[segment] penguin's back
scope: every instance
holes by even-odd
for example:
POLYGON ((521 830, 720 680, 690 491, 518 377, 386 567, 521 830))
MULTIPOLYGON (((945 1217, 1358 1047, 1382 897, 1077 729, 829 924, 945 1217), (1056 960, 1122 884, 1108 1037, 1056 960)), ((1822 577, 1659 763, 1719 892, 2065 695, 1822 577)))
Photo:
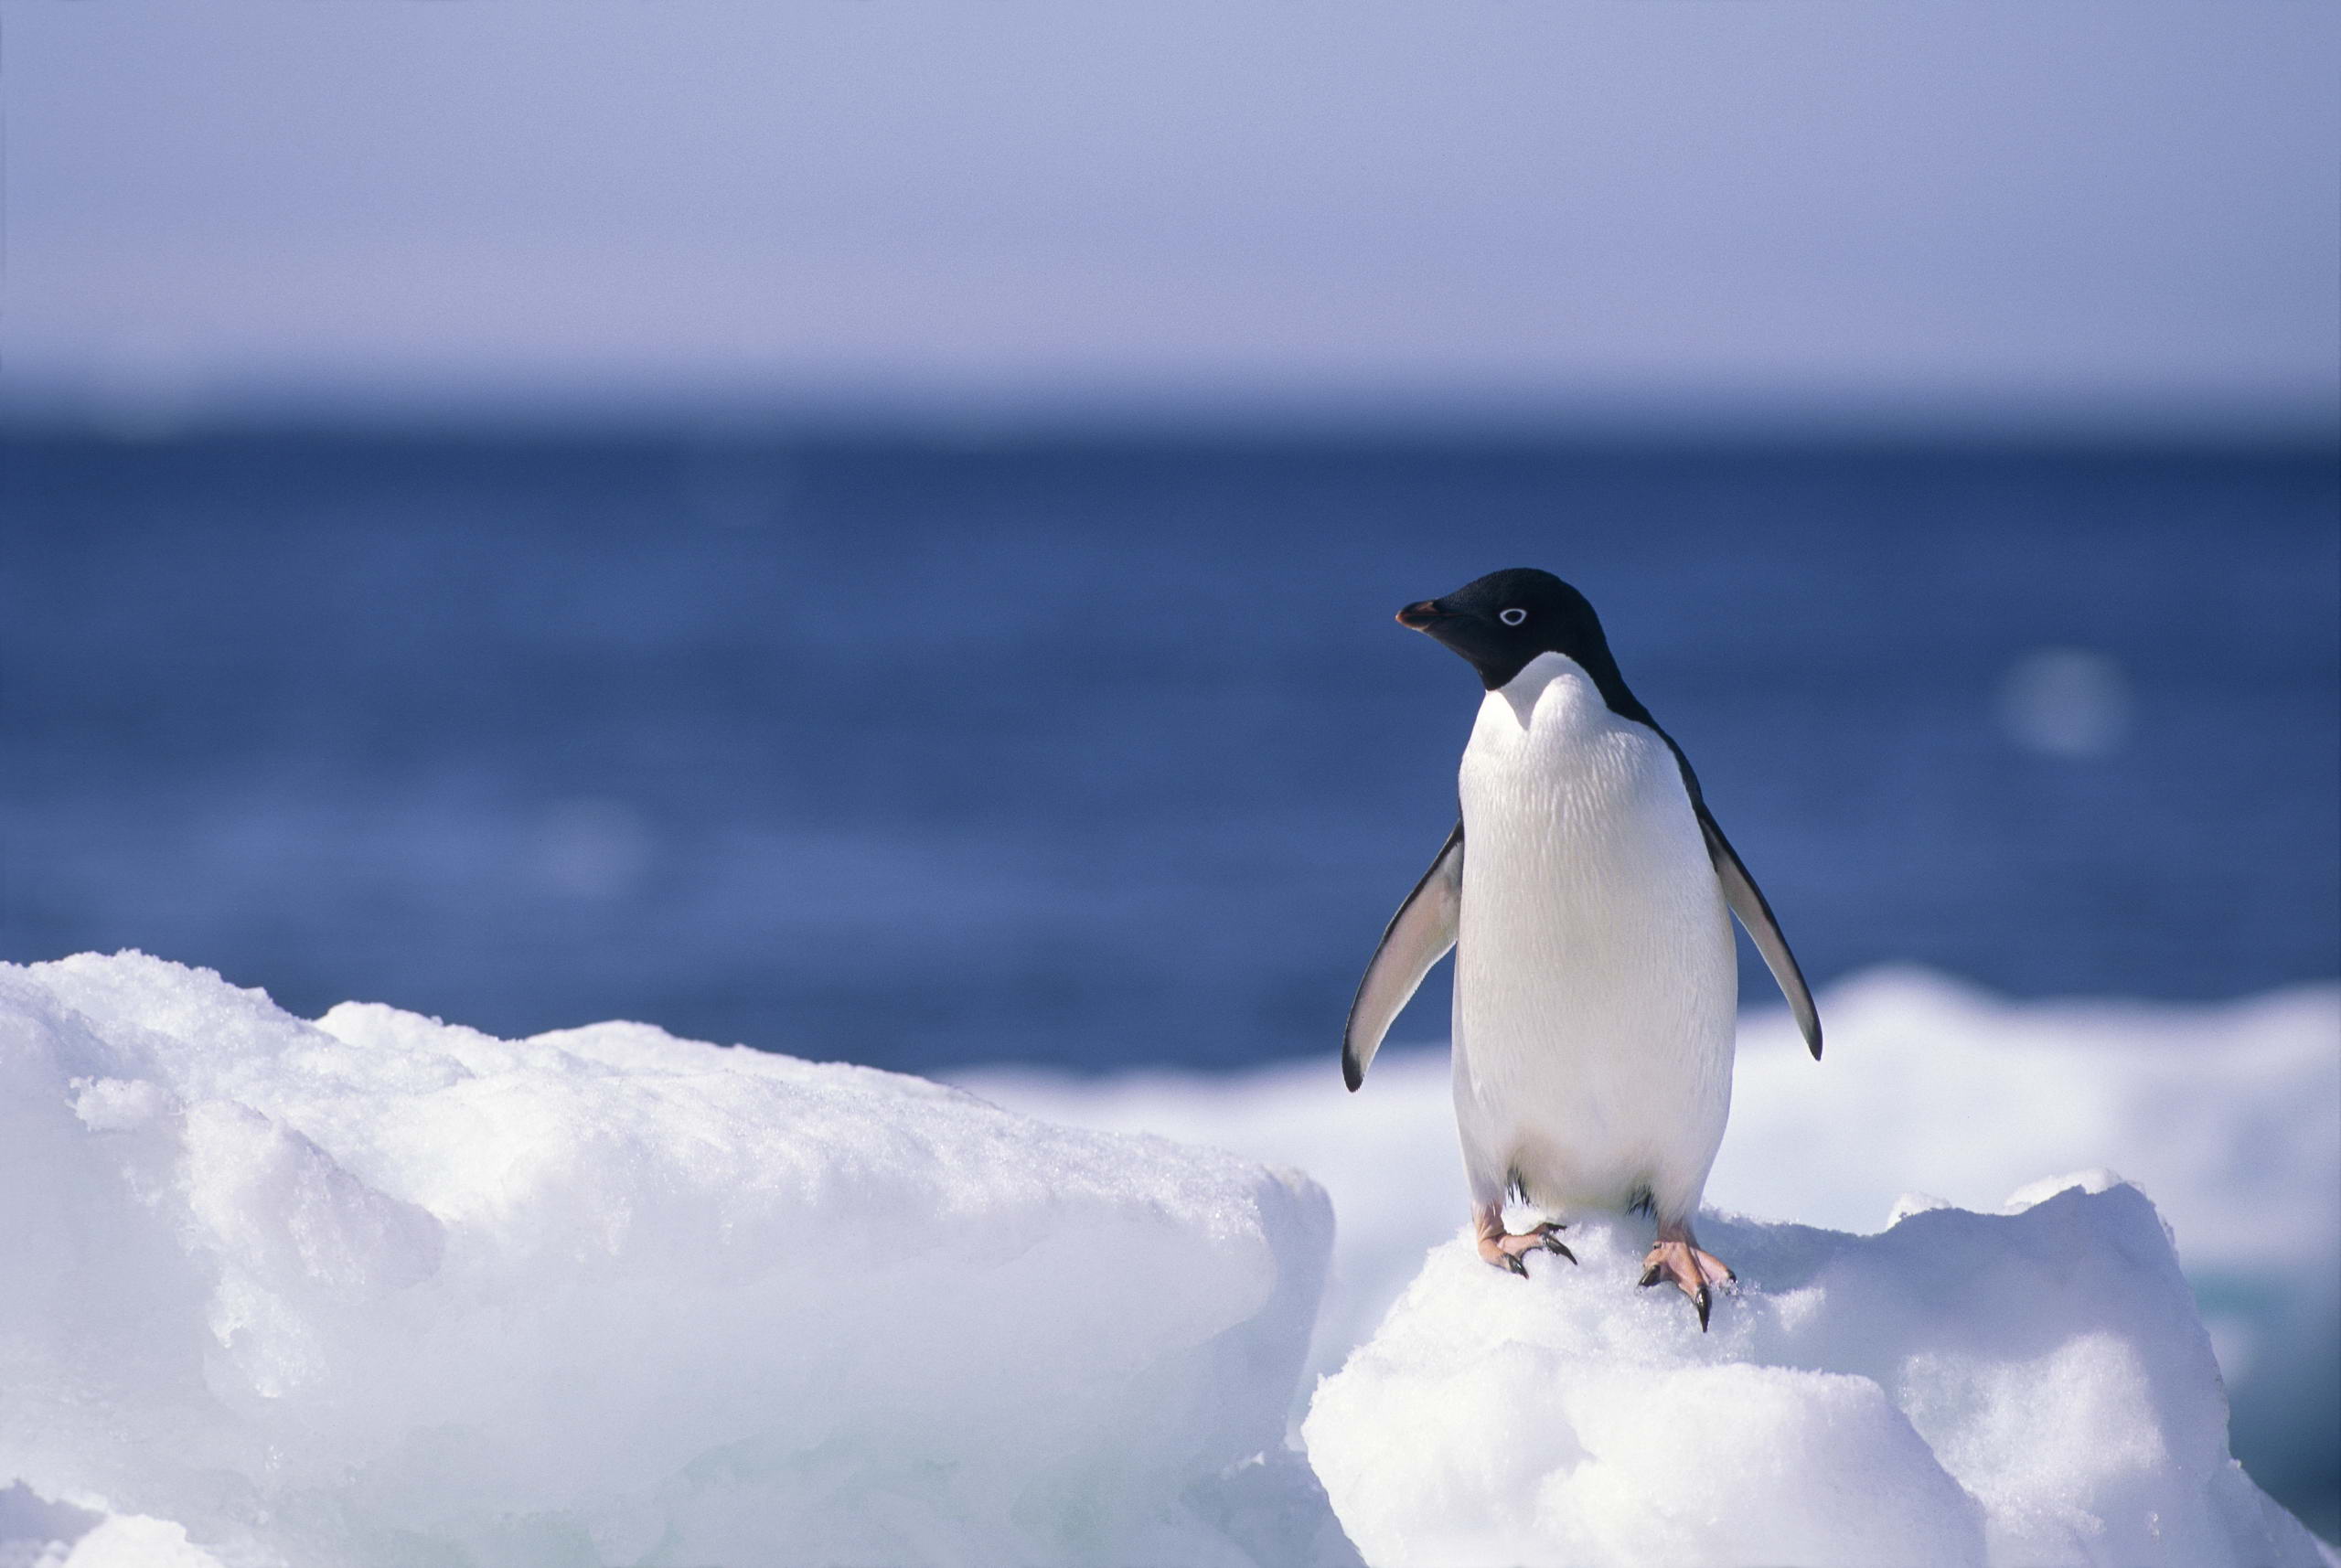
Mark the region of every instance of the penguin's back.
POLYGON ((1737 986, 1735 953, 1724 898, 1673 748, 1650 726, 1615 714, 1574 660, 1546 653, 1484 702, 1459 773, 1466 844, 1454 1000, 1457 1110, 1475 1183, 1516 1181, 1532 1201, 1552 1209, 1622 1208, 1649 1200, 1664 1215, 1694 1206, 1727 1117, 1737 986))

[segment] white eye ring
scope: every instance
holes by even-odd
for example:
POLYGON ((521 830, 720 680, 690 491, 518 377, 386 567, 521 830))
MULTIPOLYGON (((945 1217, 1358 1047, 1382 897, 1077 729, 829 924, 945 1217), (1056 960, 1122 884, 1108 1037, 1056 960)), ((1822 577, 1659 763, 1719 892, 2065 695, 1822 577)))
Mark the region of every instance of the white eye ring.
POLYGON ((1506 625, 1517 626, 1524 623, 1528 613, 1523 610, 1519 608, 1508 608, 1501 612, 1498 618, 1506 625))

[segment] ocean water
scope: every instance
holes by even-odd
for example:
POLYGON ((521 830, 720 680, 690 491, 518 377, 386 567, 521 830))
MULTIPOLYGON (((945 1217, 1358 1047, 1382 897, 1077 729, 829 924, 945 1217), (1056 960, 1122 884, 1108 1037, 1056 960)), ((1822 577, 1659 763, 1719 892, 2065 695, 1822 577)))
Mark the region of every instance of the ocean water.
MULTIPOLYGON (((1163 439, 968 443, 900 438, 243 434, 142 441, 20 432, 6 443, 0 594, 0 955, 20 960, 130 945, 213 967, 302 1011, 371 997, 511 1034, 627 1016, 689 1035, 920 1070, 1003 1060, 1098 1069, 1157 1061, 1207 1066, 1331 1052, 1362 962, 1453 819, 1453 768, 1480 693, 1460 661, 1391 623, 1394 609, 1500 566, 1542 564, 1577 582, 1601 610, 1630 682, 1681 742, 1813 978, 1911 959, 2013 994, 2221 997, 2341 973, 2341 485, 2330 453, 1163 439)), ((1437 1038, 1444 997, 1431 986, 1397 1035, 1437 1038)))

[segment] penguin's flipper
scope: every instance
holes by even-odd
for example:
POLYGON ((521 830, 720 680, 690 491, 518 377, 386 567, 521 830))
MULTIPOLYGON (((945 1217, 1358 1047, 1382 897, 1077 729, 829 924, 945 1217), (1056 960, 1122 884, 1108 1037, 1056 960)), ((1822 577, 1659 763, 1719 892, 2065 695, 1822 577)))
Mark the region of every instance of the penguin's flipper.
POLYGON ((1347 1088, 1355 1092, 1385 1034, 1428 970, 1456 944, 1463 859, 1463 829, 1459 820, 1429 868, 1389 923, 1354 996, 1345 1028, 1342 1060, 1347 1088))
POLYGON ((1710 856, 1728 904, 1764 958, 1789 1005, 1811 1054, 1816 1061, 1822 1056, 1822 1029, 1811 992, 1765 899, 1702 801, 1697 804, 1697 815, 1710 856))

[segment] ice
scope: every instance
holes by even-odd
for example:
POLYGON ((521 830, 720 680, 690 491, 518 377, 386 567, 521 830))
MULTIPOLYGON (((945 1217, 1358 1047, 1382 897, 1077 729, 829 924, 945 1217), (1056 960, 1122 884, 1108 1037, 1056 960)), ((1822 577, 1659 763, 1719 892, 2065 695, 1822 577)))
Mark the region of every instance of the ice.
MULTIPOLYGON (((1743 1020, 1732 1120, 1706 1197, 1723 1210, 1864 1232, 1930 1207, 1996 1211, 2012 1190, 2047 1173, 2100 1165, 2131 1179, 2160 1206, 2207 1315, 2237 1407, 2235 1445, 2271 1488, 2331 1499, 2341 1461, 2341 987, 2313 985, 2234 1003, 2186 1005, 2100 1001, 2010 1002, 1925 971, 1897 967, 1853 977, 1823 994, 1830 1048, 1820 1063, 1807 1057, 1784 1010, 1756 1012, 1743 1020)), ((1149 1073, 1090 1081, 992 1070, 959 1079, 990 1098, 1056 1120, 1205 1143, 1309 1171, 1331 1191, 1340 1221, 1332 1272, 1310 1361, 1320 1374, 1338 1368, 1464 1215, 1445 1047, 1384 1050, 1360 1093, 1343 1094, 1331 1037, 1320 1060, 1227 1075, 1149 1073)))
POLYGON ((1746 1280, 1703 1337, 1678 1295, 1635 1289, 1642 1226, 1581 1221, 1569 1234, 1582 1265, 1536 1255, 1528 1283, 1487 1268, 1455 1237, 1461 1207, 1444 1063, 1436 1051, 1385 1052, 1361 1095, 1343 1094, 1333 1061, 1217 1080, 1160 1075, 1094 1083, 986 1073, 987 1096, 877 1071, 692 1043, 619 1022, 510 1042, 376 1005, 347 1004, 308 1023, 204 972, 127 954, 0 971, 0 1568, 557 1568, 1081 1563, 1275 1568, 1408 1563, 2315 1563, 2330 1559, 2233 1464, 2218 1353, 2302 1435, 2288 1450, 2315 1462, 2332 1354, 2337 990, 2318 987, 2216 1008, 2012 1005, 1906 971, 1832 990, 1830 1060, 1805 1061, 1778 1016, 1744 1030, 1739 1106, 1710 1198, 1799 1224, 1706 1215, 1701 1234, 1746 1280), (1332 1234, 1327 1193, 1288 1167, 1320 1175, 1342 1214, 1334 1286, 1309 1344, 1332 1234))
POLYGON ((74 1541, 57 1564, 57 1568, 228 1568, 219 1560, 190 1542, 183 1525, 140 1516, 109 1516, 74 1541))
POLYGON ((1281 1442, 1331 1239, 1327 1200, 1309 1180, 1211 1150, 1042 1125, 952 1089, 891 1073, 677 1040, 644 1025, 611 1023, 510 1042, 376 1005, 346 1005, 307 1023, 207 973, 130 954, 0 970, 0 1553, 89 1568, 135 1563, 262 1568, 666 1564, 1342 1562, 1347 1552, 1311 1477, 1281 1442))
POLYGON ((1309 1455, 1352 1539, 1374 1565, 1714 1564, 2071 1568, 2317 1568, 2331 1559, 2228 1455, 2226 1400, 2211 1348, 2159 1218, 2143 1193, 2090 1177, 2043 1183, 2000 1215, 1928 1208, 1873 1236, 1708 1217, 1701 1240, 1734 1264, 1742 1281, 1704 1335, 1678 1293, 1637 1288, 1644 1235, 1618 1222, 1582 1224, 1571 1232, 1579 1264, 1534 1257, 1527 1282, 1486 1267, 1463 1236, 1438 1248, 1373 1339, 1318 1390, 1304 1428, 1309 1455))

